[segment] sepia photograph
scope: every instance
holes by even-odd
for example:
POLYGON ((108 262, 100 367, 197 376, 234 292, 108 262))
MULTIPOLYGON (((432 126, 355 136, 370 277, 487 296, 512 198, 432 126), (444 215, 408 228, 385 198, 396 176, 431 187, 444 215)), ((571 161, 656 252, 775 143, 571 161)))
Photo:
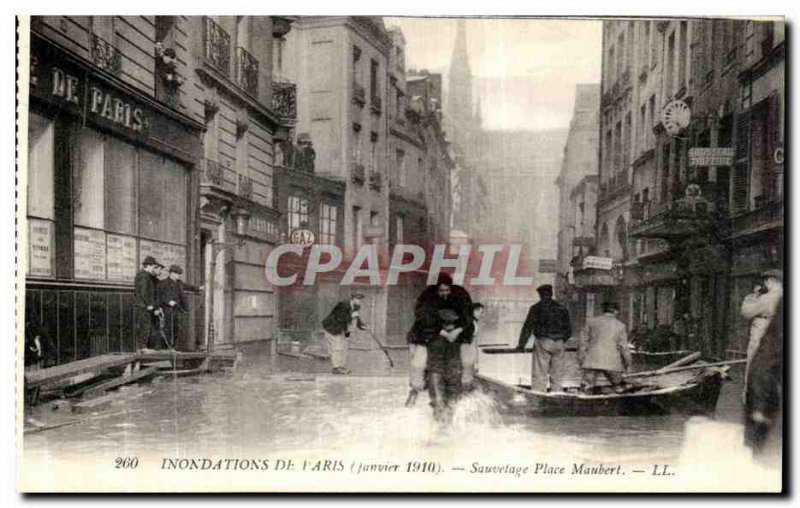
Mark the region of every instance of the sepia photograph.
POLYGON ((269 492, 274 493, 786 493, 784 409, 784 134, 787 130, 786 27, 783 16, 586 17, 368 15, 38 15, 17 17, 16 349, 17 489, 23 493, 269 492))

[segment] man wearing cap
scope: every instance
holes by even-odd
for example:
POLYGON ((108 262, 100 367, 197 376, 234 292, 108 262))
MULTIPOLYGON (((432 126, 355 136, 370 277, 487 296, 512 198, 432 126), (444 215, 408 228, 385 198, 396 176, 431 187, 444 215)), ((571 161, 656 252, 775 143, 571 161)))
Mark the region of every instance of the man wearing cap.
POLYGON ((783 326, 782 285, 783 273, 779 270, 770 270, 761 274, 761 283, 755 286, 753 293, 746 296, 741 307, 741 316, 751 320, 744 393, 745 443, 752 448, 755 455, 760 458, 767 448, 780 449, 781 417, 781 399, 783 388, 783 326))
POLYGON ((363 330, 368 329, 358 314, 365 295, 359 293, 353 293, 350 299, 337 303, 330 313, 322 322, 326 344, 331 360, 333 374, 341 375, 350 373, 346 366, 348 347, 347 339, 350 335, 350 328, 355 325, 359 329, 363 330))
POLYGON ((532 380, 531 389, 538 391, 547 391, 549 382, 549 391, 562 391, 560 382, 563 375, 565 351, 565 343, 571 336, 572 331, 569 313, 563 305, 552 299, 553 291, 552 285, 547 284, 537 287, 540 298, 539 302, 531 306, 521 331, 517 347, 518 351, 523 351, 531 333, 535 338, 533 346, 532 364, 532 380))
POLYGON ((184 291, 184 287, 181 277, 183 271, 181 267, 173 264, 168 268, 168 277, 158 283, 158 290, 159 302, 164 314, 164 330, 169 347, 176 349, 180 335, 180 328, 181 314, 188 312, 188 303, 184 291))
POLYGON ((624 383, 623 373, 629 370, 632 362, 625 324, 618 320, 619 305, 615 302, 603 302, 603 314, 596 317, 589 318, 581 332, 578 359, 583 371, 582 389, 588 393, 593 392, 600 377, 604 376, 610 383, 614 391, 620 392, 624 383))
POLYGON ((136 275, 134 280, 135 320, 135 337, 137 350, 146 352, 153 349, 160 341, 159 328, 159 317, 163 314, 157 302, 156 287, 157 280, 156 275, 159 263, 151 256, 147 256, 142 262, 142 268, 136 275))

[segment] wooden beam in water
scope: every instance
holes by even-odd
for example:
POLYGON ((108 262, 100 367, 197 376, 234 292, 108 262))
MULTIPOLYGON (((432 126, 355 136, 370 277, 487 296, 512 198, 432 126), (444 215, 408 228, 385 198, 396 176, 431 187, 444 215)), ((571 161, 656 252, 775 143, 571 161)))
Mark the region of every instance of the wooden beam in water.
POLYGON ((84 373, 102 371, 111 368, 126 365, 134 362, 138 360, 138 355, 135 353, 119 353, 117 354, 107 354, 81 360, 39 370, 25 373, 25 381, 26 387, 30 388, 43 385, 64 379, 77 376, 84 373))
POLYGON ((158 369, 154 367, 147 367, 127 376, 121 376, 103 383, 89 387, 85 391, 85 396, 91 398, 101 396, 107 391, 136 381, 145 378, 155 375, 158 369))

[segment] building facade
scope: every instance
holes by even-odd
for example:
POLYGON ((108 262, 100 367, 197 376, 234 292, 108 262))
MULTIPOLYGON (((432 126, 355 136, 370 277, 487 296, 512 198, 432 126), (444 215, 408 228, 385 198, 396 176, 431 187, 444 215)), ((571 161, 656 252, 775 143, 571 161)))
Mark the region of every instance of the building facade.
POLYGON ((600 86, 591 84, 577 85, 573 114, 562 160, 561 171, 556 181, 559 191, 557 266, 556 295, 570 307, 570 313, 576 323, 582 323, 581 309, 585 309, 585 295, 576 290, 574 270, 580 269, 584 257, 593 254, 596 211, 598 169, 600 86))
MULTIPOLYGON (((64 363, 105 353, 136 350, 133 280, 143 258, 151 254, 166 265, 177 264, 183 268, 187 282, 197 285, 201 282, 201 250, 198 236, 199 175, 203 153, 200 138, 205 126, 184 105, 170 73, 159 65, 157 47, 161 33, 158 17, 43 16, 31 19, 27 218, 29 259, 26 277, 26 332, 34 328, 46 337, 46 364, 64 363)), ((178 338, 178 347, 190 348, 197 340, 199 294, 191 297, 193 312, 187 317, 184 336, 178 338)), ((175 35, 183 45, 188 44, 185 32, 175 35)), ((179 65, 181 74, 186 72, 185 57, 179 65)))
POLYGON ((610 295, 622 302, 623 316, 637 341, 654 348, 690 348, 721 356, 731 349, 741 350, 747 327, 738 317, 739 305, 763 269, 782 266, 783 234, 782 162, 784 82, 783 21, 715 20, 653 20, 608 22, 604 29, 603 96, 601 114, 601 203, 598 213, 598 251, 616 259, 609 283, 610 295), (619 159, 630 185, 620 188, 613 179, 619 159), (686 120, 673 122, 671 114, 682 110, 686 120))

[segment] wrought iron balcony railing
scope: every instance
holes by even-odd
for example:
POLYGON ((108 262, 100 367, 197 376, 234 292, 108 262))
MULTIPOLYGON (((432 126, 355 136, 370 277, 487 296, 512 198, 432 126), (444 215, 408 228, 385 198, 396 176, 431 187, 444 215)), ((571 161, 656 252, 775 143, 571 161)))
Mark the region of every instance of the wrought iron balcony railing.
POLYGON ((258 95, 259 62, 247 51, 241 47, 236 47, 236 81, 245 91, 254 96, 258 95))
POLYGON ((214 20, 209 17, 204 17, 203 32, 204 56, 215 68, 225 75, 229 75, 230 63, 230 37, 228 33, 217 24, 214 20))
POLYGON ((365 168, 363 164, 357 163, 353 163, 351 170, 351 182, 361 185, 365 184, 366 177, 365 172, 365 168))
POLYGON ((784 219, 784 207, 782 201, 774 201, 765 203, 751 211, 731 217, 730 222, 731 233, 735 234, 755 230, 769 229, 783 225, 784 219))
POLYGON ((283 118, 290 119, 295 119, 297 115, 297 101, 296 86, 294 83, 282 82, 273 82, 272 87, 272 109, 283 118))
POLYGON ((202 159, 201 168, 204 179, 214 185, 222 186, 224 182, 223 173, 223 168, 218 162, 207 159, 202 159))
POLYGON ((252 199, 253 183, 252 179, 245 175, 239 174, 238 179, 237 194, 241 197, 245 199, 252 199))
POLYGON ((369 177, 369 185, 372 190, 380 191, 382 184, 382 173, 375 171, 371 171, 369 177))
POLYGON ((91 57, 92 62, 98 67, 109 72, 118 73, 121 69, 121 55, 118 49, 113 45, 95 34, 92 34, 91 57))
POLYGON ((366 103, 366 94, 364 86, 354 81, 353 86, 353 101, 362 106, 366 103))
POLYGON ((371 97, 370 104, 372 110, 376 112, 380 112, 382 108, 382 100, 380 96, 375 95, 371 97))

